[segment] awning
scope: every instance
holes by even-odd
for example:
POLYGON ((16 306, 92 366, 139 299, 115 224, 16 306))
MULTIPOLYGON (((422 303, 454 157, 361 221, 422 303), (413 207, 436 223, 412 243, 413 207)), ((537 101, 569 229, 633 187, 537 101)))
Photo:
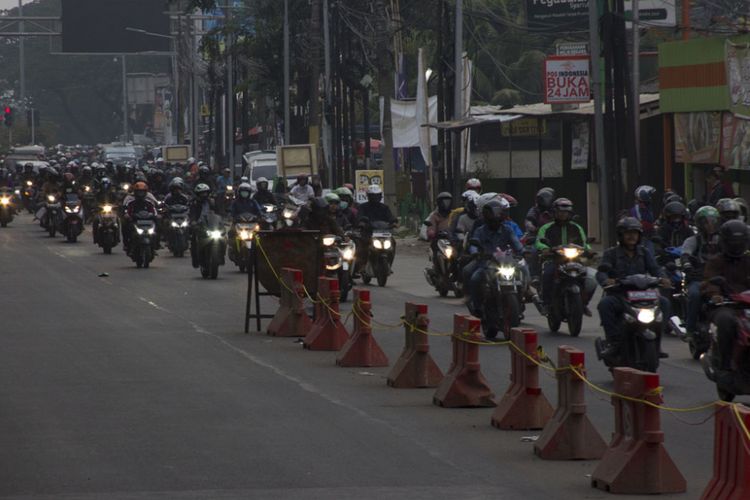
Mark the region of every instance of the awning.
POLYGON ((454 120, 442 122, 424 124, 423 127, 430 127, 442 130, 461 130, 475 126, 490 123, 496 123, 512 121, 522 117, 521 115, 491 114, 485 114, 483 115, 475 115, 459 120, 454 120))
MULTIPOLYGON (((586 103, 580 104, 576 109, 558 109, 549 104, 539 103, 527 105, 521 105, 506 109, 503 109, 499 106, 472 106, 471 111, 471 115, 493 115, 497 114, 508 115, 520 115, 528 117, 563 118, 567 117, 574 118, 577 116, 593 116, 595 109, 593 100, 586 103)), ((650 115, 654 114, 654 106, 658 109, 659 99, 659 94, 640 94, 641 115, 644 111, 650 115)))

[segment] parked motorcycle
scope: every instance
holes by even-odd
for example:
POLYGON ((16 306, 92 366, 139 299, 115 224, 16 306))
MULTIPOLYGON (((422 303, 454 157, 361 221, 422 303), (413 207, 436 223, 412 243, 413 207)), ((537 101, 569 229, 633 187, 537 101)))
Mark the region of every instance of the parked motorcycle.
POLYGON ((737 335, 735 341, 731 363, 731 370, 732 374, 731 381, 719 381, 717 376, 721 366, 719 357, 717 331, 715 325, 711 329, 711 342, 708 351, 700 356, 700 361, 706 375, 710 380, 716 383, 718 395, 721 400, 728 402, 733 401, 736 395, 743 395, 750 394, 750 338, 750 289, 740 294, 733 294, 722 303, 715 305, 719 307, 730 307, 736 311, 737 325, 737 335))
POLYGON ((62 222, 60 227, 60 231, 66 238, 68 242, 74 243, 83 230, 82 206, 81 201, 77 195, 66 195, 63 208, 64 212, 62 222))
POLYGON ((188 217, 189 207, 182 205, 173 205, 168 207, 165 218, 166 226, 166 243, 168 248, 172 253, 174 257, 182 258, 189 247, 189 222, 188 217))
POLYGON ((349 293, 353 286, 352 276, 354 269, 354 260, 356 253, 356 245, 351 239, 333 235, 323 235, 322 242, 324 248, 323 255, 326 276, 337 278, 339 283, 340 297, 340 302, 346 302, 349 293))
MULTIPOLYGON (((581 333, 584 305, 583 295, 587 273, 587 269, 583 262, 583 258, 592 258, 595 254, 586 251, 582 246, 572 244, 551 248, 549 252, 554 261, 555 271, 551 303, 546 305, 546 314, 549 328, 553 332, 557 332, 560 328, 562 322, 567 322, 570 335, 576 337, 581 333)), ((537 305, 543 315, 545 310, 537 305)))
POLYGON ((380 287, 384 287, 391 273, 391 265, 395 255, 395 241, 390 231, 391 226, 388 222, 377 221, 369 225, 368 221, 362 221, 369 226, 369 230, 370 235, 368 245, 366 249, 367 257, 364 268, 361 272, 362 279, 365 284, 369 284, 374 277, 380 287))
POLYGON ((0 227, 6 227, 13 219, 16 212, 13 200, 13 191, 9 189, 2 189, 0 192, 0 227))
POLYGON ((205 221, 196 226, 195 230, 197 258, 197 262, 203 278, 217 279, 218 275, 218 267, 225 264, 225 256, 227 244, 227 240, 225 228, 222 219, 217 214, 210 213, 205 221))
MULTIPOLYGON (((435 288, 441 297, 445 297, 452 290, 457 297, 463 297, 462 281, 457 271, 458 249, 450 242, 447 232, 440 232, 437 236, 436 244, 437 248, 437 252, 433 252, 432 247, 429 251, 428 255, 431 266, 425 269, 425 276, 428 283, 435 288)), ((425 221, 425 225, 430 225, 429 221, 425 221)))
POLYGON ((97 218, 95 240, 99 247, 103 249, 104 254, 112 254, 112 248, 119 244, 120 236, 120 232, 119 221, 115 210, 112 205, 106 204, 100 208, 97 218))
POLYGON ((154 215, 146 211, 136 213, 133 219, 133 233, 131 237, 129 248, 129 255, 138 268, 149 268, 151 262, 155 256, 154 249, 156 230, 156 221, 154 215))
POLYGON ((256 215, 249 213, 243 213, 234 221, 231 232, 233 236, 232 242, 228 246, 228 256, 231 261, 236 264, 241 272, 246 272, 250 263, 250 253, 252 249, 253 241, 255 235, 260 229, 256 215))
POLYGON ((511 329, 519 326, 524 306, 523 301, 525 286, 522 268, 525 264, 523 258, 515 257, 511 251, 498 249, 493 255, 484 257, 489 259, 489 264, 485 272, 485 279, 483 285, 483 309, 482 326, 485 337, 490 340, 495 338, 500 330, 506 339, 510 339, 511 329))
POLYGON ((596 338, 595 345, 598 359, 602 360, 610 370, 615 367, 628 367, 651 372, 656 372, 659 364, 659 350, 662 320, 662 313, 659 301, 659 291, 660 279, 647 275, 632 275, 619 280, 613 285, 605 287, 606 292, 620 294, 625 306, 623 317, 623 346, 617 359, 602 357, 602 353, 607 346, 606 340, 602 338, 596 338))

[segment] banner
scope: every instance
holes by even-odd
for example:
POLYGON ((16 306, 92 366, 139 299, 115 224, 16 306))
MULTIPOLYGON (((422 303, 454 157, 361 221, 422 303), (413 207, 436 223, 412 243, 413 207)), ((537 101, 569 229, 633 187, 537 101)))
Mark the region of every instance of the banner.
POLYGON ((721 132, 722 127, 721 112, 697 112, 693 113, 674 113, 675 139, 675 161, 679 163, 694 163, 715 164, 719 162, 720 156, 721 132))
POLYGON ((723 120, 722 139, 721 163, 724 167, 745 170, 750 170, 750 120, 743 119, 732 115, 731 113, 724 113, 723 120))
POLYGON ((588 103, 590 99, 589 62, 589 56, 548 56, 544 64, 545 104, 554 104, 588 103))
POLYGON ((730 102, 730 109, 733 113, 741 115, 745 117, 750 117, 750 48, 748 44, 736 45, 728 40, 725 42, 726 58, 727 84, 729 88, 730 102))
POLYGON ((373 184, 384 186, 384 177, 383 170, 355 170, 356 186, 356 199, 357 203, 363 203, 367 201, 367 188, 373 184))
POLYGON ((588 168, 589 150, 590 138, 588 122, 584 121, 573 123, 572 128, 571 170, 584 170, 588 168))
POLYGON ((529 27, 545 28, 562 27, 588 27, 588 0, 526 0, 527 23, 529 27))
MULTIPOLYGON (((638 10, 639 16, 639 24, 643 27, 676 27, 676 8, 674 0, 639 0, 639 6, 638 10)), ((632 19, 632 0, 624 0, 625 16, 628 20, 632 19)), ((632 23, 627 21, 626 29, 632 29, 632 23)))

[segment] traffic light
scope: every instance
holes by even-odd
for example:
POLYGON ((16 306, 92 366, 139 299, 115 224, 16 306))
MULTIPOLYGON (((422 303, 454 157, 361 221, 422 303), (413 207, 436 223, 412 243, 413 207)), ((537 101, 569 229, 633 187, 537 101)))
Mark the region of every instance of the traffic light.
POLYGON ((6 127, 12 127, 13 125, 13 109, 9 106, 5 106, 4 111, 4 123, 6 127))

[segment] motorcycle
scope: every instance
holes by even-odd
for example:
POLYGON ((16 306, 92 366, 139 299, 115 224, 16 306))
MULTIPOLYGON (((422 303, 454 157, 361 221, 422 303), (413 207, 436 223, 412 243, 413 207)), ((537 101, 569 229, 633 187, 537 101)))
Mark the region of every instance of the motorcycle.
MULTIPOLYGON (((659 291, 660 279, 647 275, 632 275, 625 278, 617 280, 615 284, 605 287, 605 291, 621 294, 625 305, 623 316, 623 347, 617 359, 602 357, 602 353, 607 346, 606 340, 598 337, 595 342, 595 347, 598 359, 602 360, 610 370, 615 367, 623 366, 656 373, 659 363, 659 350, 662 316, 659 300, 659 291)), ((605 272, 609 269, 602 266, 599 270, 605 272)))
POLYGON ((379 286, 384 288, 391 273, 391 264, 395 256, 395 242, 390 231, 391 224, 381 221, 377 221, 371 224, 371 233, 368 244, 366 266, 361 272, 362 279, 365 284, 369 284, 374 276, 379 286))
POLYGON ((82 188, 82 200, 83 212, 85 219, 85 223, 90 223, 93 219, 95 211, 96 203, 96 194, 93 186, 89 185, 84 185, 82 188))
POLYGON ((59 229, 62 223, 62 207, 57 195, 49 194, 44 207, 44 213, 40 220, 40 225, 47 230, 50 237, 54 237, 56 233, 59 229))
POLYGON ((281 212, 283 223, 281 228, 289 228, 298 227, 300 224, 299 216, 300 210, 303 205, 303 203, 290 196, 288 202, 284 206, 281 212))
MULTIPOLYGON (((699 360, 702 354, 706 352, 710 345, 710 310, 716 306, 706 302, 702 303, 697 321, 696 331, 689 334, 686 325, 683 321, 687 312, 688 294, 687 272, 682 272, 682 278, 679 288, 679 294, 673 294, 675 299, 672 307, 677 307, 678 314, 672 315, 669 320, 669 331, 688 343, 689 350, 693 359, 699 360)), ((697 259, 691 256, 689 261, 697 263, 697 259)))
POLYGON ((498 249, 493 255, 489 256, 489 264, 485 272, 485 280, 483 286, 483 309, 482 326, 485 337, 490 340, 494 339, 501 330, 505 339, 510 339, 511 329, 519 325, 523 313, 524 303, 523 299, 525 287, 522 268, 525 264, 523 258, 516 258, 510 250, 506 251, 498 249))
POLYGON ((720 399, 727 402, 733 401, 736 395, 750 394, 750 349, 747 348, 750 344, 750 290, 737 294, 732 294, 723 302, 715 305, 719 307, 728 307, 736 310, 737 326, 737 334, 734 345, 732 359, 730 364, 732 377, 730 382, 718 380, 718 373, 721 369, 718 346, 717 329, 713 324, 711 328, 711 342, 708 351, 700 356, 701 365, 708 379, 716 383, 717 392, 720 399))
POLYGON ((196 226, 195 230, 197 258, 197 262, 203 278, 217 279, 218 275, 218 267, 225 264, 225 256, 227 244, 227 240, 225 228, 222 219, 218 215, 211 213, 204 222, 196 226))
POLYGON ((250 263, 250 252, 252 248, 254 236, 260 229, 256 216, 250 213, 242 213, 233 223, 232 232, 234 236, 232 244, 228 245, 228 258, 239 267, 240 272, 245 273, 250 263))
POLYGON ((279 215, 280 209, 277 205, 269 204, 265 204, 261 206, 261 215, 262 225, 265 230, 274 230, 279 228, 279 215))
POLYGON ((61 223, 60 231, 66 238, 68 242, 75 243, 83 230, 83 220, 81 216, 82 205, 80 200, 77 195, 66 195, 63 208, 64 212, 64 216, 61 223))
POLYGON ((129 250, 128 254, 136 264, 137 268, 149 268, 151 261, 155 258, 154 247, 154 239, 156 232, 156 225, 155 216, 151 213, 146 211, 142 211, 135 214, 132 226, 133 234, 130 241, 129 250))
POLYGON ((120 236, 119 220, 113 206, 106 204, 101 207, 97 216, 96 244, 103 249, 104 254, 112 254, 112 248, 119 244, 120 236))
POLYGON ((15 207, 13 201, 13 193, 6 189, 0 190, 0 227, 6 227, 12 221, 15 214, 15 207))
POLYGON ((354 258, 356 254, 356 245, 351 239, 333 235, 326 235, 322 237, 323 251, 323 257, 325 268, 325 275, 329 277, 336 277, 339 283, 340 297, 340 302, 346 302, 349 293, 353 286, 352 278, 354 267, 354 258))
POLYGON ((21 201, 25 209, 30 213, 34 213, 35 202, 34 201, 36 197, 36 189, 32 180, 26 180, 20 193, 21 197, 21 201))
POLYGON ((584 306, 583 295, 587 273, 587 267, 581 262, 585 258, 592 258, 595 254, 586 251, 582 246, 572 244, 551 248, 549 252, 554 260, 555 272, 551 304, 546 304, 546 311, 537 303, 537 307, 542 315, 546 313, 549 329, 553 332, 557 332, 560 328, 562 322, 567 322, 570 335, 576 338, 581 332, 584 306))
MULTIPOLYGON (((425 269, 425 277, 428 283, 436 289, 441 297, 445 297, 452 290, 457 297, 463 297, 462 281, 457 270, 458 251, 456 247, 452 245, 446 232, 440 232, 437 236, 436 244, 437 248, 437 252, 433 252, 432 249, 428 252, 429 260, 432 265, 425 269)), ((425 221, 425 225, 430 225, 429 221, 425 221)))
POLYGON ((174 257, 180 258, 184 256, 184 252, 189 248, 189 242, 188 231, 189 233, 188 207, 184 205, 173 205, 168 207, 166 220, 166 240, 167 246, 172 253, 174 257))
MULTIPOLYGON (((686 309, 686 292, 682 291, 685 285, 685 276, 682 270, 680 258, 682 254, 682 247, 667 247, 660 252, 656 259, 657 263, 665 268, 671 283, 672 287, 669 291, 664 291, 666 298, 670 299, 671 309, 673 315, 670 321, 670 325, 673 318, 680 318, 685 317, 686 309)), ((679 333, 670 327, 669 332, 676 335, 679 333)))

